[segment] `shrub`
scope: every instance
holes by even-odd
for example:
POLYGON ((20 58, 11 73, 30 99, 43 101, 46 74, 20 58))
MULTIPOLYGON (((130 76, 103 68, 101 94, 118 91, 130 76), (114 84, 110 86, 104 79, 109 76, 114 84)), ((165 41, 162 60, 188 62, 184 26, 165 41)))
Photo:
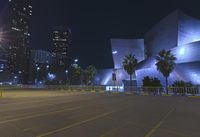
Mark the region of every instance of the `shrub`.
POLYGON ((186 95, 184 94, 188 93, 193 94, 194 95, 198 93, 198 87, 196 87, 190 82, 179 81, 175 81, 172 85, 171 88, 172 86, 172 90, 174 94, 186 95))
POLYGON ((175 81, 172 85, 172 87, 193 87, 194 85, 190 82, 179 81, 175 81))
POLYGON ((155 78, 149 78, 151 77, 147 76, 145 78, 144 76, 143 83, 143 87, 162 87, 161 83, 159 79, 154 77, 155 78))
POLYGON ((143 83, 143 90, 144 90, 150 93, 153 93, 154 95, 158 93, 159 91, 159 93, 163 92, 163 89, 161 83, 159 79, 154 77, 155 78, 149 78, 151 77, 147 76, 145 78, 144 76, 143 83))

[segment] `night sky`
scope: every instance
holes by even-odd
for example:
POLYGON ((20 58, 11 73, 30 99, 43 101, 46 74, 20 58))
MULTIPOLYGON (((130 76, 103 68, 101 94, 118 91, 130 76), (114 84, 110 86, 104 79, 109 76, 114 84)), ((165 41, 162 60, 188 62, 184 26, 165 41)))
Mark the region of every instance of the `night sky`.
POLYGON ((181 9, 185 13, 194 17, 200 18, 200 2, 191 0, 185 0, 139 0, 71 0, 33 0, 33 9, 32 36, 32 46, 38 49, 50 50, 52 45, 51 38, 51 30, 52 26, 59 25, 68 26, 72 29, 73 44, 70 48, 71 52, 71 57, 80 59, 80 65, 84 67, 91 64, 95 65, 98 68, 109 68, 113 66, 111 55, 110 38, 143 38, 144 34, 154 25, 160 21, 165 16, 177 9, 181 9))

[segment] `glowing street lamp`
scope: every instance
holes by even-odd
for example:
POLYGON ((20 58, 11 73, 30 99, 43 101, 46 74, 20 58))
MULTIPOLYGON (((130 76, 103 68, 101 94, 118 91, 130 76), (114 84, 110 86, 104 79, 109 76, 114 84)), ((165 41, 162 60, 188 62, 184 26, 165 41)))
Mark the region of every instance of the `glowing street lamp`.
POLYGON ((114 55, 118 53, 117 51, 113 51, 112 54, 114 55))
POLYGON ((40 69, 40 67, 37 67, 37 71, 41 70, 40 69))
POLYGON ((48 65, 47 64, 46 69, 49 69, 51 67, 48 65))
POLYGON ((75 59, 74 62, 77 63, 78 61, 78 59, 75 59))
POLYGON ((36 68, 37 72, 36 73, 35 84, 38 83, 39 79, 39 73, 40 67, 38 67, 36 68))

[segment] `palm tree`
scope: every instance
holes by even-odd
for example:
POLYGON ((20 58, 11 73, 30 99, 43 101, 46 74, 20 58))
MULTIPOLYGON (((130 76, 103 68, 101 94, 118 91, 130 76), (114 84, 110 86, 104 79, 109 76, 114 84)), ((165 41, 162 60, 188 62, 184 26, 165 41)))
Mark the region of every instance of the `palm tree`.
POLYGON ((130 78, 130 86, 132 86, 132 75, 135 71, 136 66, 138 62, 138 61, 135 57, 135 55, 129 54, 130 55, 126 55, 123 61, 123 66, 125 71, 129 74, 130 78))
POLYGON ((162 73, 165 78, 166 82, 166 94, 168 94, 168 78, 170 75, 170 74, 174 69, 176 65, 175 61, 176 59, 176 58, 172 53, 171 55, 171 50, 165 51, 167 50, 163 50, 161 51, 160 51, 158 55, 157 54, 156 59, 157 61, 155 65, 157 66, 157 70, 162 73))

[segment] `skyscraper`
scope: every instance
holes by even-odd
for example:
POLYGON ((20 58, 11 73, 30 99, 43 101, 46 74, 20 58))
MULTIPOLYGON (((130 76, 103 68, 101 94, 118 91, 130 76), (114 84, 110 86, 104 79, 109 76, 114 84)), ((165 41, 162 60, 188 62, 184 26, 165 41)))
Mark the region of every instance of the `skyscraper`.
POLYGON ((10 44, 9 53, 9 66, 12 73, 20 73, 22 79, 22 83, 27 83, 28 79, 28 71, 30 51, 29 49, 30 47, 30 35, 31 37, 30 30, 30 26, 32 14, 32 0, 9 0, 8 7, 8 15, 9 19, 8 20, 8 27, 10 30, 10 41, 9 46, 10 44))
POLYGON ((55 66, 57 70, 62 70, 66 69, 69 65, 69 58, 70 60, 69 53, 69 48, 72 44, 71 35, 71 30, 69 28, 61 26, 58 26, 53 28, 53 48, 52 50, 54 58, 54 66, 55 66))

